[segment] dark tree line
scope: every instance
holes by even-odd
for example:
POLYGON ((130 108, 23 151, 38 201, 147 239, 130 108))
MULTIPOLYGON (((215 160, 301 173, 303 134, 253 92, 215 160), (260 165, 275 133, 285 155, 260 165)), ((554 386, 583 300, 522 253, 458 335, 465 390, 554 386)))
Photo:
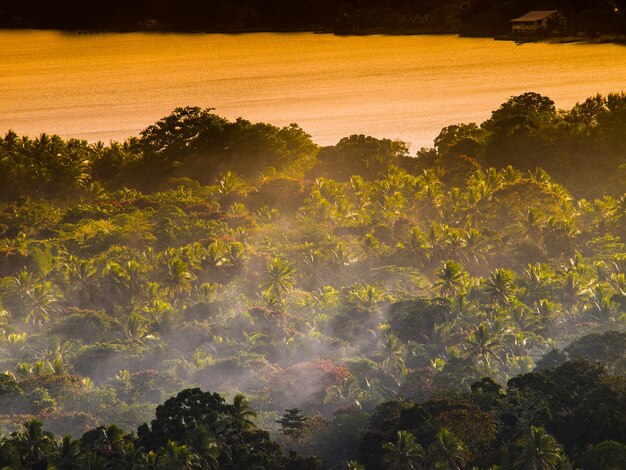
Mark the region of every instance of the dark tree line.
POLYGON ((491 118, 480 124, 457 124, 444 128, 434 142, 434 148, 418 150, 417 158, 411 157, 405 143, 359 135, 343 138, 336 145, 320 148, 311 141, 310 136, 295 124, 281 128, 269 124, 253 123, 240 118, 232 122, 215 114, 211 110, 193 107, 179 108, 142 132, 139 138, 132 138, 123 143, 93 144, 73 139, 65 141, 57 136, 42 135, 34 139, 18 136, 10 130, 0 141, 0 200, 13 200, 27 196, 61 198, 74 194, 93 194, 103 187, 110 189, 132 187, 144 191, 154 191, 165 181, 174 178, 190 178, 207 185, 220 175, 230 171, 248 179, 258 178, 268 167, 280 172, 304 174, 309 182, 322 176, 344 182, 357 174, 371 181, 395 165, 415 175, 425 170, 436 167, 445 172, 445 181, 458 183, 475 167, 505 168, 510 165, 523 171, 534 171, 540 167, 574 194, 585 197, 620 194, 626 185, 626 96, 622 93, 591 97, 568 110, 557 110, 553 101, 539 94, 528 92, 510 99, 493 112, 491 118))
POLYGON ((150 28, 183 31, 214 31, 227 32, 250 31, 320 30, 352 34, 384 31, 394 33, 451 32, 482 36, 510 33, 510 20, 531 10, 559 9, 567 17, 568 31, 572 33, 583 32, 591 35, 625 33, 624 0, 509 0, 505 1, 487 0, 448 0, 441 2, 430 0, 387 0, 383 2, 371 0, 186 0, 131 1, 111 0, 95 2, 84 2, 77 0, 1 0, 0 5, 0 24, 4 26, 73 29, 98 29, 131 30, 150 28))
MULTIPOLYGON (((517 469, 521 468, 619 470, 626 464, 626 383, 623 375, 610 375, 602 364, 576 360, 511 378, 505 389, 488 377, 474 382, 466 392, 433 394, 427 401, 398 400, 381 403, 369 417, 367 427, 361 428, 344 419, 343 430, 350 439, 360 442, 359 460, 348 461, 348 468, 385 469, 410 468, 485 468, 517 469)), ((14 469, 83 469, 100 468, 133 469, 314 470, 321 467, 317 457, 303 457, 293 450, 286 454, 267 432, 256 427, 253 420, 257 415, 243 395, 236 395, 231 405, 222 396, 195 388, 184 390, 157 407, 155 419, 138 427, 136 436, 113 424, 103 425, 85 431, 78 440, 68 435, 61 438, 44 429, 44 423, 36 419, 30 420, 0 442, 0 465, 14 469)), ((320 452, 325 443, 300 409, 288 409, 279 422, 288 447, 309 438, 307 451, 320 452), (316 432, 318 436, 311 440, 307 434, 316 432)))
MULTIPOLYGON (((623 437, 626 427, 626 385, 623 375, 611 376, 602 365, 579 360, 509 379, 506 389, 487 378, 475 382, 467 393, 452 395, 436 395, 419 404, 409 400, 388 402, 381 405, 374 412, 361 442, 360 461, 368 469, 396 468, 389 465, 389 458, 395 454, 384 444, 388 442, 401 444, 395 436, 407 432, 414 439, 413 460, 417 468, 430 468, 455 462, 457 467, 444 466, 440 468, 566 468, 619 469, 625 464, 623 437)), ((406 441, 406 436, 399 436, 406 441)))
POLYGON ((25 422, 20 429, 4 439, 0 445, 0 464, 3 468, 36 470, 41 469, 77 470, 97 468, 134 469, 195 469, 266 470, 313 469, 318 468, 316 458, 304 458, 292 452, 285 456, 278 444, 271 440, 267 432, 259 429, 248 419, 256 414, 242 395, 237 395, 232 404, 227 404, 219 394, 204 392, 197 388, 184 390, 157 407, 155 420, 138 428, 137 435, 125 431, 116 425, 104 425, 88 430, 77 440, 68 435, 61 438, 44 429, 44 423, 35 419, 25 422))

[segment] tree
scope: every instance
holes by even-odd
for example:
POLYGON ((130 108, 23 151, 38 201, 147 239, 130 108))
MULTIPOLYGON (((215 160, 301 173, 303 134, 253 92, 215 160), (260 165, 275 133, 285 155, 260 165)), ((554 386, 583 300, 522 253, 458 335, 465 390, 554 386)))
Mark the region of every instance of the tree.
POLYGON ((529 433, 518 441, 518 445, 521 447, 521 451, 514 463, 515 467, 526 470, 555 470, 561 458, 561 448, 553 437, 546 433, 544 429, 539 427, 531 426, 529 433))
POLYGON ((90 304, 94 295, 94 289, 92 284, 96 275, 96 268, 91 260, 81 259, 71 255, 64 266, 66 281, 68 284, 68 288, 66 292, 66 298, 74 302, 74 305, 84 308, 90 304))
POLYGON ((537 125, 544 115, 551 117, 556 113, 555 103, 549 98, 533 92, 527 92, 520 95, 512 97, 493 112, 491 118, 483 123, 483 128, 493 132, 500 126, 520 122, 524 120, 532 125, 537 125))
POLYGON ((368 180, 374 179, 378 173, 387 169, 389 164, 399 160, 407 154, 408 149, 404 143, 387 139, 377 139, 371 136, 359 135, 354 135, 341 139, 335 146, 323 147, 316 156, 317 164, 310 172, 310 176, 317 177, 322 176, 331 178, 337 181, 348 181, 353 175, 359 175, 368 180))
POLYGON ((488 134, 485 130, 480 128, 474 123, 468 124, 446 126, 434 140, 434 145, 439 156, 448 159, 462 155, 467 156, 476 157, 481 147, 484 143, 485 138, 488 134))
POLYGON ((303 415, 301 409, 297 408, 290 409, 286 409, 281 419, 275 421, 281 425, 280 433, 298 440, 304 435, 306 423, 308 417, 303 415))
POLYGON ((216 433, 222 431, 221 426, 220 415, 229 413, 231 408, 218 393, 203 392, 197 388, 182 390, 178 395, 167 400, 156 408, 156 416, 149 426, 145 424, 138 429, 138 436, 140 444, 151 450, 155 450, 166 445, 169 440, 184 443, 189 433, 198 426, 202 425, 212 432, 216 433))
POLYGON ((201 468, 214 469, 220 468, 220 457, 222 453, 226 456, 228 460, 232 458, 230 451, 225 442, 218 442, 210 430, 203 425, 198 425, 190 433, 187 440, 189 447, 195 451, 196 455, 196 460, 201 468))
POLYGON ((71 436, 67 435, 62 438, 61 442, 56 444, 56 451, 53 460, 56 466, 60 470, 78 470, 80 467, 80 443, 78 440, 74 440, 71 436))
POLYGON ((190 449, 185 445, 181 445, 175 442, 169 441, 162 452, 160 454, 157 460, 160 468, 165 469, 174 469, 189 470, 200 467, 199 466, 198 456, 190 449))
POLYGON ((433 288, 439 292, 442 295, 446 297, 453 297, 459 294, 463 288, 463 278, 465 274, 460 264, 457 263, 451 260, 449 260, 442 263, 442 267, 434 272, 438 280, 433 284, 433 288))
POLYGON ((609 331, 602 334, 590 334, 577 339, 573 342, 563 351, 570 360, 581 359, 601 363, 606 366, 608 371, 617 375, 626 373, 626 333, 618 331, 609 331))
POLYGON ((494 335, 489 327, 487 323, 480 323, 465 342, 467 355, 474 360, 479 359, 488 362, 490 358, 494 358, 499 359, 498 354, 502 347, 501 343, 494 335))
POLYGON ((211 140, 215 141, 219 139, 227 122, 226 120, 215 115, 212 108, 202 109, 198 107, 187 107, 183 108, 176 108, 169 116, 165 117, 141 132, 140 144, 146 154, 151 156, 163 158, 171 162, 179 162, 200 149, 200 140, 205 146, 211 140))
POLYGON ((232 407, 230 411, 233 421, 239 426, 244 429, 250 429, 256 427, 252 419, 257 417, 256 413, 249 404, 244 394, 237 394, 234 398, 232 407))
POLYGON ((504 269, 497 269, 493 271, 485 282, 485 291, 489 296, 489 298, 492 303, 496 303, 501 306, 508 304, 513 291, 513 285, 514 275, 511 271, 504 269))
POLYGON ((455 470, 461 470, 465 463, 469 457, 469 452, 464 443, 451 432, 445 428, 441 428, 437 434, 435 441, 428 448, 429 458, 434 464, 436 469, 455 470))
POLYGON ((401 381, 401 377, 405 372, 406 347, 395 335, 389 334, 385 334, 382 343, 379 357, 379 361, 384 371, 393 377, 399 387, 401 381))
POLYGON ((424 459, 424 453, 421 445, 416 442, 414 437, 409 431, 397 431, 398 438, 396 442, 388 442, 382 445, 386 452, 383 459, 387 466, 386 468, 390 470, 414 470, 421 467, 421 463, 424 459))
POLYGON ((52 284, 47 281, 37 284, 30 290, 28 290, 27 294, 26 313, 25 322, 34 325, 40 325, 49 321, 50 312, 54 311, 54 303, 58 300, 52 291, 52 284))
POLYGON ((267 292, 276 296, 279 301, 282 299, 281 294, 293 286, 293 278, 295 271, 290 263, 280 258, 275 258, 266 266, 266 279, 262 286, 267 292))
POLYGON ((43 432, 43 423, 35 418, 24 423, 22 430, 11 435, 11 439, 15 444, 18 449, 22 463, 28 468, 38 469, 39 468, 47 469, 47 456, 50 455, 54 442, 52 434, 48 432, 43 432))
POLYGON ((196 278, 188 269, 188 264, 179 258, 176 258, 166 263, 166 270, 162 280, 162 283, 167 293, 170 298, 175 298, 191 291, 192 281, 196 278))
POLYGON ((615 441, 604 441, 596 446, 588 449, 584 454, 582 463, 585 470, 620 470, 626 467, 626 445, 615 441))

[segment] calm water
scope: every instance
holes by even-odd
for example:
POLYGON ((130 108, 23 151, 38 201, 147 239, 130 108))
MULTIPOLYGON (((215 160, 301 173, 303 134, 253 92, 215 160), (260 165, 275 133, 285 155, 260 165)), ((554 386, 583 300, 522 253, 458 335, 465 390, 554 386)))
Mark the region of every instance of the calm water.
POLYGON ((567 107, 594 94, 626 90, 626 47, 614 45, 582 45, 516 44, 485 39, 466 39, 449 36, 388 37, 384 36, 349 37, 309 34, 188 35, 139 33, 82 35, 34 31, 0 31, 0 134, 9 129, 34 136, 44 132, 98 141, 121 140, 138 132, 178 106, 215 107, 217 113, 230 118, 240 117, 282 125, 297 121, 320 144, 334 144, 339 138, 355 133, 401 139, 412 143, 414 148, 430 144, 444 125, 482 120, 509 96, 532 90, 549 96, 561 107, 567 107))

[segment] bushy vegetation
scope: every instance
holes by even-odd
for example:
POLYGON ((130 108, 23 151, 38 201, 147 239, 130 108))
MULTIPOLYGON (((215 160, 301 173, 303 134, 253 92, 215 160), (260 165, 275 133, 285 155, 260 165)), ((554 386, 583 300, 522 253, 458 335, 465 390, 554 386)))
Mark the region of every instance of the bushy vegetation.
POLYGON ((204 468, 360 468, 407 468, 432 465, 437 468, 564 468, 602 461, 621 468, 626 430, 625 390, 626 254, 622 167, 626 161, 626 95, 596 96, 567 111, 556 110, 549 98, 529 93, 509 99, 483 124, 461 124, 444 129, 431 149, 421 149, 412 157, 404 143, 355 135, 320 149, 301 128, 226 120, 200 108, 180 108, 125 143, 96 144, 44 135, 32 140, 9 132, 0 141, 0 369, 0 424, 9 435, 0 453, 10 468, 95 468, 95 460, 122 468, 172 468, 171 458, 204 468), (57 440, 42 430, 83 438, 57 440), (79 463, 61 463, 61 452, 71 453, 79 463), (543 467, 524 467, 537 459, 547 462, 543 467), (38 435, 42 446, 33 448, 31 434, 38 435))

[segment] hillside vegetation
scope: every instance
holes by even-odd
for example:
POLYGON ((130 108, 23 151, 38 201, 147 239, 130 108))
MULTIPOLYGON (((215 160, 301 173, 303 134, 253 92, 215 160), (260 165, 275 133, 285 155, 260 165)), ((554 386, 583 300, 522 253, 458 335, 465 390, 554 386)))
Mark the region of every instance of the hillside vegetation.
POLYGON ((430 148, 411 155, 405 143, 360 135, 346 137, 333 146, 319 147, 295 124, 283 128, 243 120, 229 121, 207 109, 180 108, 124 143, 97 144, 45 135, 32 139, 9 132, 0 141, 0 370, 0 425, 9 436, 1 442, 0 465, 10 468, 119 468, 359 468, 473 468, 618 468, 625 463, 626 409, 626 179, 626 94, 593 97, 567 110, 557 110, 550 98, 528 93, 509 99, 482 124, 460 124, 445 128, 430 148), (553 466, 527 467, 539 458, 553 466), (73 435, 61 440, 44 431, 73 435))

